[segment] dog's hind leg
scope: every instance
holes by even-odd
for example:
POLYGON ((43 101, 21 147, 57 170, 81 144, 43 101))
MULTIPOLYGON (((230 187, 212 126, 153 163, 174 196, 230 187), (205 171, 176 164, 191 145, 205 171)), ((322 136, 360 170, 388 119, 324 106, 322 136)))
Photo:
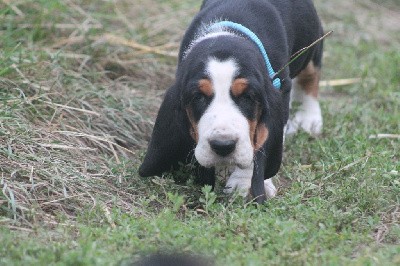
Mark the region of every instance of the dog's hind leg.
POLYGON ((320 105, 318 100, 318 96, 320 75, 320 67, 316 66, 312 60, 306 68, 301 71, 294 81, 291 93, 291 106, 293 101, 301 103, 292 118, 288 120, 287 130, 287 134, 295 133, 300 128, 315 136, 321 134, 323 122, 320 105))

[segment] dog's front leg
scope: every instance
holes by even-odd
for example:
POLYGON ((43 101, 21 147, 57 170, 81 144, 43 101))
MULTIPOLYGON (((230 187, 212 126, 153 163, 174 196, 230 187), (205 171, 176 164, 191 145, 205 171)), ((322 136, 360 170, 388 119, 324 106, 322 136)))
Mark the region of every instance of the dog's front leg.
POLYGON ((264 180, 264 171, 265 167, 263 154, 261 155, 257 162, 257 155, 255 159, 255 163, 252 163, 250 167, 246 168, 240 168, 236 165, 233 171, 230 175, 227 181, 224 191, 225 193, 230 194, 234 192, 234 191, 238 191, 240 196, 246 197, 252 195, 256 202, 261 203, 265 200, 265 196, 269 198, 275 197, 277 190, 273 183, 271 179, 264 180), (255 165, 262 166, 256 169, 255 165))
POLYGON ((240 168, 237 166, 235 166, 233 171, 230 175, 226 183, 226 185, 224 191, 225 193, 230 194, 236 191, 243 197, 247 197, 250 193, 251 183, 253 172, 253 168, 254 164, 252 163, 249 167, 245 168, 240 168))

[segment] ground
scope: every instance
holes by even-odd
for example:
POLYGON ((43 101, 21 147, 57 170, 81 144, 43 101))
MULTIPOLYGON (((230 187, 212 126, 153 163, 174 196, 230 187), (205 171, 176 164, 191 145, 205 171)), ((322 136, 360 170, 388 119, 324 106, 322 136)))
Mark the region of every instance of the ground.
POLYGON ((325 29, 335 31, 326 41, 323 72, 324 85, 321 94, 324 123, 323 135, 317 139, 301 133, 286 139, 283 167, 274 179, 279 189, 277 197, 260 206, 245 202, 238 197, 228 198, 222 192, 222 184, 214 191, 194 185, 189 168, 158 178, 140 178, 137 173, 165 89, 173 82, 177 51, 182 34, 199 7, 201 1, 155 0, 52 1, 2 0, 0 7, 0 265, 44 265, 48 264, 93 265, 125 264, 153 251, 180 251, 205 254, 221 265, 400 265, 400 259, 400 114, 399 110, 400 94, 400 3, 396 0, 374 1, 315 1, 325 29), (354 79, 348 85, 338 85, 340 79, 354 79))

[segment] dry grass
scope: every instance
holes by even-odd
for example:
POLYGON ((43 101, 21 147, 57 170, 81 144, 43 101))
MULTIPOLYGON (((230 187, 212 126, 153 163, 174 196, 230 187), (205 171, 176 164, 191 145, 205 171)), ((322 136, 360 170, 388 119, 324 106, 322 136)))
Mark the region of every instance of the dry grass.
MULTIPOLYGON (((150 134, 156 112, 165 88, 173 79, 175 58, 171 60, 168 55, 175 56, 183 26, 171 14, 172 10, 168 10, 169 5, 156 5, 151 1, 136 1, 133 7, 130 1, 111 1, 101 10, 81 1, 66 1, 63 6, 54 7, 28 1, 5 1, 15 14, 4 14, 2 21, 12 21, 15 30, 33 30, 46 38, 33 41, 22 35, 22 41, 14 48, 20 52, 22 58, 15 58, 15 53, 2 54, 2 59, 11 62, 11 69, 4 70, 11 73, 0 78, 0 108, 2 112, 0 122, 0 174, 2 197, 0 191, 0 212, 14 219, 5 221, 8 225, 34 228, 36 222, 53 225, 65 218, 70 222, 74 221, 77 215, 89 209, 100 207, 106 215, 112 207, 118 207, 129 214, 135 206, 135 197, 141 193, 131 185, 135 180, 140 151, 144 149, 150 134), (25 19, 35 12, 41 17, 40 21, 25 19), (62 16, 55 18, 50 14, 58 10, 62 16), (106 9, 112 9, 112 18, 106 16, 106 9), (159 15, 161 6, 163 15, 159 15)), ((189 7, 178 15, 185 16, 196 9, 189 7)), ((6 35, 8 30, 2 29, 1 34, 6 35)))
MULTIPOLYGON (((2 135, 0 139, 1 146, 7 149, 2 149, 0 169, 3 193, 7 200, 8 209, 12 208, 14 218, 20 218, 27 222, 34 220, 54 221, 56 215, 63 214, 72 218, 85 207, 97 204, 97 198, 108 205, 116 195, 120 195, 114 204, 128 211, 133 206, 135 194, 121 188, 123 173, 114 173, 110 167, 114 164, 121 164, 121 161, 138 159, 135 151, 143 147, 145 137, 149 134, 151 127, 150 119, 144 118, 135 107, 128 102, 117 108, 110 107, 106 102, 115 101, 123 104, 114 94, 96 91, 93 84, 84 79, 78 72, 69 69, 67 74, 61 67, 55 71, 44 65, 42 72, 50 71, 49 79, 37 86, 30 84, 35 78, 27 75, 24 78, 30 81, 23 90, 15 89, 22 85, 6 80, 2 81, 3 89, 12 97, 3 102, 9 110, 9 119, 1 122, 2 135), (73 79, 74 86, 66 90, 65 75, 75 75, 73 79)), ((103 83, 117 90, 124 90, 124 86, 110 82, 103 83)))

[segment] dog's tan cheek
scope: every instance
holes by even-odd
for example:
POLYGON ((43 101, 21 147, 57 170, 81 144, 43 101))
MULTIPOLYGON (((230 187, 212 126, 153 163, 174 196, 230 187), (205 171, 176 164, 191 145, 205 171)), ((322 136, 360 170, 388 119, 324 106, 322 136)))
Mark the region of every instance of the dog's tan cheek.
POLYGON ((264 123, 259 123, 257 126, 255 134, 255 139, 254 148, 255 150, 259 150, 267 140, 269 135, 269 133, 268 129, 264 123))
POLYGON ((190 108, 186 108, 186 112, 191 126, 189 130, 190 136, 194 139, 197 144, 198 142, 198 126, 193 116, 192 110, 190 108))

